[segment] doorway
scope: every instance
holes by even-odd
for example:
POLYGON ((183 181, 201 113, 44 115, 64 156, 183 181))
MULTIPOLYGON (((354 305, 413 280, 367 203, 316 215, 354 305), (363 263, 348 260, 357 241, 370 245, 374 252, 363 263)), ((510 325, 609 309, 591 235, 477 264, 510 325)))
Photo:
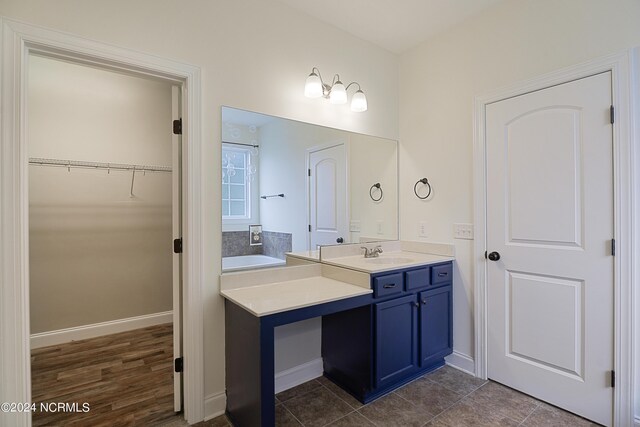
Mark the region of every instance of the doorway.
MULTIPOLYGON (((1 391, 3 401, 27 402, 31 401, 30 378, 28 243, 28 141, 24 124, 26 120, 28 57, 32 54, 41 54, 167 81, 182 87, 182 195, 183 266, 181 274, 182 283, 183 329, 190 331, 182 337, 184 365, 189 367, 183 372, 184 384, 184 418, 191 424, 204 419, 204 387, 202 279, 204 275, 204 265, 201 252, 203 236, 202 229, 204 207, 200 196, 203 183, 201 160, 200 69, 194 66, 159 57, 113 46, 3 18, 0 21, 5 38, 14 42, 4 44, 2 64, 2 101, 3 113, 0 118, 3 131, 0 138, 3 155, 0 160, 3 173, 0 177, 0 202, 4 208, 0 212, 0 229, 3 244, 0 254, 3 274, 1 283, 0 339, 4 344, 0 349, 2 360, 0 367, 3 384, 1 391)), ((0 419, 16 425, 30 425, 31 414, 26 412, 12 414, 0 413, 0 419)), ((225 405, 216 398, 212 405, 221 408, 225 405)))
POLYGON ((181 357, 180 322, 180 254, 172 251, 172 239, 180 234, 180 135, 172 136, 172 119, 179 117, 179 88, 163 81, 38 55, 29 55, 29 70, 27 116, 29 140, 29 219, 32 400, 37 403, 77 402, 87 406, 85 412, 33 411, 33 425, 78 421, 94 424, 108 420, 132 419, 142 423, 155 422, 181 411, 182 389, 179 372, 174 372, 174 360, 181 357))

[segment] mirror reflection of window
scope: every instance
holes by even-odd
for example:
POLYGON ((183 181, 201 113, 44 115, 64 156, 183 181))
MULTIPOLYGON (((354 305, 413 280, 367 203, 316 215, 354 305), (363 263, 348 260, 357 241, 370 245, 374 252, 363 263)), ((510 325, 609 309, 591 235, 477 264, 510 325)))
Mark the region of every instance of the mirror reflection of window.
POLYGON ((223 220, 228 219, 251 219, 252 180, 254 175, 250 173, 251 161, 251 153, 250 149, 227 144, 223 144, 222 151, 222 210, 223 220))

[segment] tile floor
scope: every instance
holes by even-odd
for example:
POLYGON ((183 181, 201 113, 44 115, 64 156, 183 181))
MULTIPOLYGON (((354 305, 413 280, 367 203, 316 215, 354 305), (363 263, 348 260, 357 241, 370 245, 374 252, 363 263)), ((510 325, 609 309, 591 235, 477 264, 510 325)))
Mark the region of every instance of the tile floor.
MULTIPOLYGON (((453 368, 445 366, 414 381, 391 393, 367 405, 363 405, 324 377, 305 383, 276 395, 276 426, 328 426, 337 427, 382 426, 387 427, 404 426, 452 427, 475 426, 524 426, 531 427, 546 426, 563 427, 598 426, 593 423, 496 383, 480 380, 453 368)), ((200 424, 197 427, 227 427, 231 424, 224 415, 200 424)))

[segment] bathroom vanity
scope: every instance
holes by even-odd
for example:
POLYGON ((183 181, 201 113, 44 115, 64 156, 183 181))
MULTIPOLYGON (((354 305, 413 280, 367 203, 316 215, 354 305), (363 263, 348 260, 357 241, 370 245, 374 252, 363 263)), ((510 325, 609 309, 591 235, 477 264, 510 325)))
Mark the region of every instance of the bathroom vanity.
POLYGON ((392 271, 371 275, 371 288, 373 292, 370 304, 359 308, 327 315, 322 318, 322 353, 325 375, 364 403, 368 402, 431 370, 444 364, 444 357, 452 352, 452 261, 392 271))
POLYGON ((368 402, 444 364, 444 357, 452 352, 452 257, 399 250, 366 260, 360 255, 344 254, 344 247, 338 255, 328 252, 322 263, 275 269, 259 272, 237 273, 222 276, 221 293, 225 298, 227 412, 235 426, 273 426, 275 422, 274 371, 274 327, 315 317, 322 316, 322 353, 325 375, 364 403, 368 402))

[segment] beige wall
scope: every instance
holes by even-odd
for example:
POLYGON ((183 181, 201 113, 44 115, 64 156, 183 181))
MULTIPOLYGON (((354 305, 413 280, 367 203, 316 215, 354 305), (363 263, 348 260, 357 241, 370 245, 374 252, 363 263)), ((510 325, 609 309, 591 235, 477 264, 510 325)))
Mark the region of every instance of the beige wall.
MULTIPOLYGON (((124 172, 30 166, 30 301, 31 333, 37 333, 172 310, 171 229, 171 173, 137 173, 134 189, 135 198, 130 197, 131 172, 124 172)), ((171 88, 168 84, 34 56, 29 60, 28 113, 29 157, 171 166, 171 88)))
POLYGON ((452 240, 453 223, 473 223, 473 129, 472 125, 474 96, 481 95, 509 84, 614 52, 640 45, 640 2, 636 0, 518 0, 503 2, 437 36, 433 39, 402 55, 400 59, 400 80, 401 200, 401 238, 419 241, 417 227, 419 221, 427 221, 430 240, 455 244, 457 263, 454 294, 454 343, 456 352, 472 357, 474 350, 472 241, 452 240), (417 200, 412 191, 413 183, 422 176, 428 177, 434 188, 434 198, 426 203, 417 200))
POLYGON ((214 395, 224 391, 224 325, 223 302, 219 294, 220 256, 221 252, 220 165, 221 104, 392 139, 398 139, 398 87, 397 56, 309 17, 273 0, 141 0, 133 2, 125 0, 97 1, 73 0, 0 0, 0 15, 84 37, 193 64, 202 68, 202 116, 204 192, 203 257, 206 269, 203 279, 205 320, 205 395, 214 395), (323 74, 339 73, 344 80, 357 80, 368 95, 369 109, 366 113, 351 113, 348 106, 333 106, 322 100, 304 98, 303 91, 305 79, 313 66, 318 66, 323 74))
MULTIPOLYGON (((351 232, 351 242, 357 243, 362 236, 369 239, 395 240, 399 238, 398 220, 398 144, 394 141, 358 134, 351 134, 349 140, 349 180, 350 220, 360 221, 360 232, 351 232), (370 189, 372 185, 379 182, 383 192, 383 199, 378 202, 373 201, 370 196, 370 189), (378 229, 378 222, 381 222, 381 233, 378 229)), ((381 197, 375 189, 372 194, 376 198, 381 197)))

